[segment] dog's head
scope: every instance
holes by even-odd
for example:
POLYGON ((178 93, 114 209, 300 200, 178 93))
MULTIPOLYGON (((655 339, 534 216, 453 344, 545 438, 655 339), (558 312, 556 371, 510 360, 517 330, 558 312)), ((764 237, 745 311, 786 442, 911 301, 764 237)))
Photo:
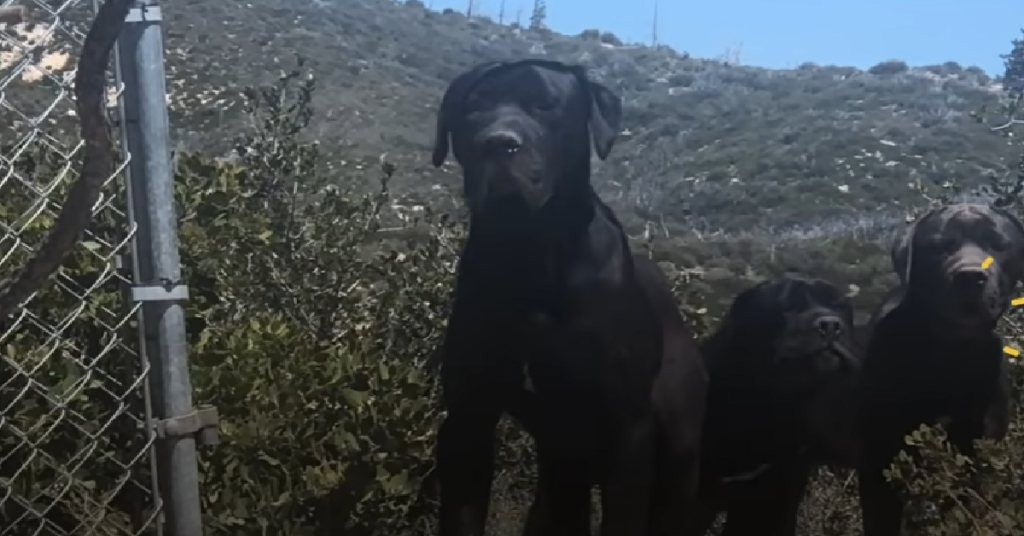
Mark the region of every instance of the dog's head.
POLYGON ((761 283, 741 293, 733 303, 723 323, 723 329, 731 343, 734 358, 741 359, 750 371, 757 371, 779 382, 779 388, 813 388, 819 380, 832 373, 850 371, 856 368, 853 337, 853 309, 848 299, 830 282, 793 273, 787 273, 782 277, 761 283))
POLYGON ((480 65, 458 76, 447 89, 438 112, 432 164, 442 166, 450 150, 464 172, 464 197, 472 213, 483 212, 496 203, 538 210, 559 192, 589 188, 590 142, 601 159, 606 158, 620 129, 622 112, 620 99, 607 88, 588 79, 583 67, 544 60, 529 59, 515 62, 491 62, 480 65))
POLYGON ((922 310, 940 322, 941 332, 954 338, 968 338, 991 330, 1008 307, 1014 288, 1024 275, 1024 229, 1019 220, 1006 211, 985 205, 963 203, 945 206, 928 212, 905 230, 895 242, 892 251, 892 262, 911 303, 920 304, 922 310))

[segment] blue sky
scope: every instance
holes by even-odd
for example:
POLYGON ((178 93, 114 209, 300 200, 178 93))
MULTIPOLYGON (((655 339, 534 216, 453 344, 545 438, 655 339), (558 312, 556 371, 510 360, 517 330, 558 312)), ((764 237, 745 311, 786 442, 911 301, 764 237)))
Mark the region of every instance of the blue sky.
MULTIPOLYGON (((660 0, 660 41, 697 57, 717 57, 729 50, 739 51, 740 63, 776 68, 793 67, 805 61, 865 68, 887 59, 901 59, 914 66, 956 61, 965 66, 976 65, 993 74, 1003 74, 1001 54, 1006 53, 1024 25, 1024 0, 660 0)), ((548 26, 560 32, 574 34, 588 28, 610 30, 626 41, 649 41, 655 0, 548 0, 548 26)), ((464 11, 469 0, 423 0, 436 9, 448 7, 464 11)), ((521 6, 526 20, 534 0, 506 0, 506 13, 513 13, 521 6)), ((479 10, 496 18, 501 0, 476 0, 479 10)))

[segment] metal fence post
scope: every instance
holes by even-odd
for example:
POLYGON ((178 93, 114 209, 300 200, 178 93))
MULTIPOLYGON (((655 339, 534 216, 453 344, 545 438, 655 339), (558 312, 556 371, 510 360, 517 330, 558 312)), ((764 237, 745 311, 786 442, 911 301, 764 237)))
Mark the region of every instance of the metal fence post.
POLYGON ((141 302, 141 350, 150 361, 152 368, 151 384, 153 395, 154 430, 157 436, 157 478, 164 511, 165 533, 171 536, 202 536, 202 529, 196 446, 198 433, 215 423, 215 414, 194 409, 188 368, 184 312, 181 301, 187 298, 187 287, 182 283, 176 220, 165 82, 161 13, 157 0, 140 0, 129 15, 117 49, 117 75, 122 84, 121 121, 124 142, 130 156, 128 190, 131 218, 138 227, 132 244, 133 300, 141 302))

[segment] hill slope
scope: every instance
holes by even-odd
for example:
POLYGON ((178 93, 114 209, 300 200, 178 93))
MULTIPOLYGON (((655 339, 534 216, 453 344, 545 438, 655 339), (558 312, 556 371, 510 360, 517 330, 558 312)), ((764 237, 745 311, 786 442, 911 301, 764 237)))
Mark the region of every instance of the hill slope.
POLYGON ((645 215, 665 216, 669 224, 735 231, 759 227, 805 234, 891 223, 903 214, 899 204, 920 199, 905 186, 911 181, 958 178, 972 185, 988 175, 1005 173, 1013 151, 966 115, 993 100, 1000 89, 982 71, 953 64, 908 70, 895 63, 866 72, 851 68, 805 65, 793 70, 769 70, 693 58, 666 48, 625 45, 610 35, 592 31, 576 37, 499 25, 490 20, 430 11, 415 1, 404 4, 388 0, 181 0, 164 5, 170 97, 177 139, 182 147, 228 151, 240 125, 237 94, 243 87, 268 80, 294 65, 293 55, 302 55, 318 80, 318 115, 312 131, 337 161, 374 157, 385 151, 400 164, 397 192, 423 200, 435 185, 456 186, 454 169, 433 170, 427 161, 434 109, 448 80, 472 64, 489 59, 541 56, 587 65, 597 79, 619 91, 626 101, 626 133, 610 160, 599 167, 598 182, 605 195, 645 215))

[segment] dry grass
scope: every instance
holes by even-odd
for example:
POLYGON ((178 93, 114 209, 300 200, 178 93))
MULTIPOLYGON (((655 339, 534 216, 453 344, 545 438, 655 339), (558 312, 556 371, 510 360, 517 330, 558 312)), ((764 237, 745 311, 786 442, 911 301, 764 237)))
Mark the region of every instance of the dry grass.
MULTIPOLYGON (((849 471, 833 471, 822 467, 818 472, 809 489, 801 511, 798 534, 820 536, 858 536, 860 532, 860 514, 856 495, 857 489, 856 477, 849 471)), ((520 536, 531 501, 531 493, 519 484, 523 479, 504 472, 496 478, 493 489, 487 536, 520 536)), ((600 508, 599 497, 595 490, 594 500, 593 533, 597 534, 600 520, 600 508)), ((716 535, 720 534, 722 517, 710 533, 716 535)))

